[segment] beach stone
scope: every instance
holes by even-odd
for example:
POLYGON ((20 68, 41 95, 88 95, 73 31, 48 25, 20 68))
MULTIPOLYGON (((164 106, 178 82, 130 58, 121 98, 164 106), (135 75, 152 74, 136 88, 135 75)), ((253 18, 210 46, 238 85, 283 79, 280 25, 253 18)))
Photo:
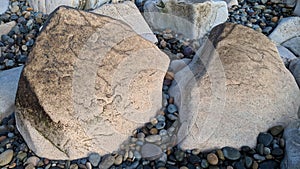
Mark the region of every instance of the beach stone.
POLYGON ((13 68, 8 70, 0 71, 0 116, 0 120, 4 119, 3 118, 8 116, 14 111, 15 107, 15 99, 18 87, 18 83, 19 81, 20 75, 23 69, 23 66, 15 68, 13 68))
POLYGON ((1 3, 0 8, 0 14, 1 14, 5 13, 8 9, 9 4, 9 0, 0 0, 0 5, 1 3))
POLYGON ((37 166, 37 165, 40 160, 39 158, 35 156, 33 156, 29 157, 26 161, 25 164, 32 164, 33 166, 37 166))
POLYGON ((241 156, 240 152, 236 149, 231 147, 224 147, 222 150, 223 153, 225 158, 229 159, 230 160, 238 160, 241 156))
POLYGON ((211 30, 215 26, 226 21, 228 14, 227 6, 226 2, 222 1, 207 1, 202 3, 198 3, 182 2, 180 3, 173 0, 168 1, 164 2, 164 7, 158 7, 155 0, 150 0, 145 3, 144 8, 144 16, 150 27, 155 30, 162 30, 170 28, 177 33, 181 33, 187 38, 193 39, 197 39, 201 38, 211 30))
POLYGON ((158 41, 156 37, 151 30, 141 14, 139 10, 134 3, 134 2, 130 1, 126 1, 122 3, 110 4, 105 4, 98 8, 92 11, 91 12, 111 17, 115 19, 123 21, 131 27, 135 32, 153 43, 159 42, 158 41))
POLYGON ((212 153, 211 153, 207 155, 207 161, 212 165, 217 165, 218 163, 218 158, 216 154, 212 153))
MULTIPOLYGON (((297 37, 295 37, 286 41, 283 44, 282 42, 282 46, 283 46, 287 48, 292 52, 299 58, 300 58, 300 34, 299 32, 299 36, 297 37)), ((298 30, 300 32, 300 27, 299 25, 298 30)))
POLYGON ((102 161, 101 161, 99 165, 99 169, 107 169, 111 167, 114 163, 115 162, 115 158, 111 155, 108 155, 104 156, 102 161))
POLYGON ((281 19, 278 25, 268 37, 278 45, 286 41, 295 37, 300 36, 299 26, 300 24, 300 17, 289 17, 281 19))
POLYGON ((181 124, 177 136, 180 148, 184 149, 192 149, 196 147, 200 149, 208 149, 227 146, 238 148, 242 145, 247 145, 255 148, 257 135, 262 131, 267 131, 271 126, 280 125, 286 126, 291 121, 297 118, 297 114, 300 103, 300 93, 295 81, 291 74, 285 67, 277 51, 275 44, 262 34, 244 26, 230 23, 217 25, 212 31, 202 50, 198 51, 190 64, 175 74, 175 79, 169 90, 170 97, 174 97, 175 104, 178 108, 178 112, 186 112, 178 114, 181 124), (255 39, 261 39, 257 42, 255 39))
POLYGON ((143 145, 141 151, 142 158, 144 158, 151 161, 159 158, 163 155, 162 149, 158 146, 154 144, 148 143, 147 143, 143 145))
POLYGON ((290 50, 285 47, 281 45, 277 45, 279 46, 276 46, 280 56, 284 63, 286 67, 288 67, 291 61, 295 59, 297 59, 297 58, 290 50))
POLYGON ((149 41, 136 34, 129 26, 111 18, 66 7, 61 7, 51 15, 48 22, 42 29, 30 54, 19 84, 19 88, 16 101, 17 102, 16 121, 18 129, 28 145, 39 157, 45 157, 49 159, 74 159, 86 157, 92 152, 103 155, 118 149, 120 144, 131 135, 132 131, 146 123, 162 108, 162 82, 169 65, 169 58, 149 41))
POLYGON ((263 144, 265 146, 269 146, 273 140, 273 136, 271 134, 267 133, 261 133, 258 135, 257 142, 263 144))
POLYGON ((13 150, 9 149, 5 151, 0 154, 0 165, 1 167, 6 165, 10 163, 13 157, 13 152, 14 154, 13 150))
MULTIPOLYGON (((300 89, 300 59, 295 59, 291 61, 289 67, 290 72, 291 72, 295 79, 300 89)), ((299 118, 300 118, 300 114, 298 113, 299 118)))
POLYGON ((97 153, 93 153, 89 155, 88 160, 90 161, 91 165, 95 167, 98 166, 99 163, 101 159, 101 156, 97 153))
POLYGON ((285 156, 282 162, 281 163, 281 169, 298 169, 300 165, 300 144, 299 146, 300 134, 299 132, 300 128, 300 119, 298 119, 290 124, 284 131, 283 137, 285 140, 286 145, 285 148, 285 156))
MULTIPOLYGON (((0 24, 0 38, 3 34, 4 35, 8 34, 11 30, 16 24, 16 22, 15 21, 11 21, 3 24, 0 24)), ((1 0, 0 0, 0 4, 1 2, 1 0)))

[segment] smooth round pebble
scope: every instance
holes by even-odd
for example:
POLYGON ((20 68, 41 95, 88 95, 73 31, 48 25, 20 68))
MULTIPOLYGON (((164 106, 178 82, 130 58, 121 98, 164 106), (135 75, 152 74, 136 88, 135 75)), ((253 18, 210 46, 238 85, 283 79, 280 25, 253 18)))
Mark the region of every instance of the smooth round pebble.
POLYGON ((222 150, 223 153, 225 158, 229 159, 230 160, 238 160, 241 156, 240 152, 236 149, 231 147, 224 147, 222 150))
POLYGON ((217 155, 213 153, 209 153, 207 156, 207 160, 209 163, 209 164, 213 165, 217 165, 218 163, 218 159, 217 155))

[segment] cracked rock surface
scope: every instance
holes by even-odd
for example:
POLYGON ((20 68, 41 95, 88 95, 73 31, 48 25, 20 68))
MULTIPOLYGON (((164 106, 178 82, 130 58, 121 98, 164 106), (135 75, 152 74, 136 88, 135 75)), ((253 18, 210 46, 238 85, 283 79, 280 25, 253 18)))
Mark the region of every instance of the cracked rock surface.
POLYGON ((28 145, 37 155, 51 159, 74 159, 86 156, 92 151, 103 155, 118 149, 119 145, 131 135, 132 131, 146 122, 157 113, 162 106, 162 82, 169 64, 169 58, 153 44, 139 36, 127 25, 111 18, 61 6, 51 16, 41 32, 31 53, 20 79, 16 102, 16 117, 17 127, 28 145))
POLYGON ((255 136, 261 131, 266 131, 269 127, 280 124, 285 126, 293 120, 297 119, 297 113, 300 102, 300 94, 299 89, 294 79, 285 67, 279 56, 276 47, 268 38, 257 32, 249 28, 237 24, 225 23, 214 28, 204 46, 198 52, 190 64, 186 67, 175 74, 175 80, 170 90, 170 95, 174 97, 175 103, 179 108, 180 116, 181 128, 179 129, 178 140, 182 149, 191 149, 195 147, 202 149, 207 149, 214 145, 217 147, 229 146, 237 148, 241 145, 255 146, 256 142, 255 136))

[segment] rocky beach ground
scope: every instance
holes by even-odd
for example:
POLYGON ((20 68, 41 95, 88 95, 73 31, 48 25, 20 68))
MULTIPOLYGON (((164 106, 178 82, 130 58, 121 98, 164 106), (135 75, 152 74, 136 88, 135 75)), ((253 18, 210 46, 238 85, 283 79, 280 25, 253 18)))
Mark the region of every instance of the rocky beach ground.
MULTIPOLYGON (((63 160, 52 160, 36 156, 27 146, 16 127, 14 113, 3 119, 0 124, 0 167, 4 169, 10 168, 43 169, 49 169, 66 168, 75 169, 79 168, 84 169, 98 168, 103 169, 119 169, 123 168, 128 169, 152 169, 156 168, 161 169, 199 169, 203 168, 216 169, 229 169, 233 168, 242 169, 271 169, 279 168, 285 153, 285 141, 283 137, 284 128, 281 126, 274 126, 267 131, 262 131, 257 137, 257 144, 254 148, 246 145, 241 145, 240 149, 225 147, 208 151, 204 151, 197 149, 183 151, 176 147, 150 147, 156 153, 163 153, 162 157, 156 160, 144 159, 147 153, 139 149, 139 145, 144 143, 145 139, 148 142, 155 142, 162 139, 166 135, 172 135, 176 128, 176 122, 179 112, 174 104, 174 98, 169 96, 168 91, 174 77, 174 73, 168 72, 165 77, 162 90, 164 95, 163 103, 165 107, 159 114, 143 127, 134 131, 130 139, 125 141, 118 152, 113 152, 104 156, 94 153, 85 158, 71 161, 63 160)), ((10 31, 1 35, 0 46, 1 50, 0 65, 0 70, 4 70, 19 66, 25 63, 41 27, 48 16, 42 13, 34 11, 25 0, 10 0, 10 9, 0 16, 0 26, 11 22, 14 25, 10 31)), ((228 22, 238 23, 244 25, 264 34, 268 36, 277 25, 279 20, 284 17, 292 16, 293 7, 274 1, 256 0, 240 0, 238 5, 233 5, 229 11, 229 15, 228 22)), ((158 40, 157 46, 171 57, 191 59, 200 45, 196 42, 185 38, 181 35, 175 33, 170 30, 164 30, 155 33, 158 40)))

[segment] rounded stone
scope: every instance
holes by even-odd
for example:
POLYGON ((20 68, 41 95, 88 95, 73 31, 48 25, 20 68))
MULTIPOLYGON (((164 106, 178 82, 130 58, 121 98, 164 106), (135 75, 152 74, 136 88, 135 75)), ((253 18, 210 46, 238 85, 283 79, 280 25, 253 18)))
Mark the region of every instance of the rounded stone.
POLYGON ((147 143, 142 146, 141 153, 142 157, 146 159, 152 161, 150 160, 154 160, 160 158, 163 154, 162 149, 158 146, 154 144, 147 143))
POLYGON ((221 159, 223 162, 225 159, 224 155, 222 151, 223 150, 218 149, 217 152, 217 154, 220 160, 221 159))
POLYGON ((169 104, 167 108, 168 112, 172 114, 178 111, 177 106, 173 104, 169 104))
POLYGON ((231 160, 238 160, 241 156, 240 152, 236 149, 231 147, 224 147, 222 150, 223 153, 225 158, 231 160))
POLYGON ((149 135, 151 136, 147 136, 145 139, 145 141, 150 142, 148 143, 153 143, 157 142, 161 140, 161 136, 159 135, 149 135))
POLYGON ((111 167, 114 163, 115 159, 112 155, 107 155, 103 157, 103 159, 99 165, 99 168, 103 169, 107 169, 111 167))
POLYGON ((247 156, 245 158, 245 164, 246 168, 250 168, 252 166, 253 162, 252 158, 247 156))
POLYGON ((257 142, 263 144, 265 146, 269 146, 271 143, 273 139, 273 136, 271 134, 267 133, 260 133, 257 139, 257 142))
POLYGON ((121 155, 117 155, 115 158, 114 163, 115 165, 119 165, 122 164, 123 158, 123 156, 121 155))
POLYGON ((94 167, 98 166, 99 163, 101 159, 101 156, 97 153, 91 153, 88 158, 88 159, 92 166, 94 166, 94 167))
POLYGON ((283 155, 284 153, 282 149, 280 148, 276 148, 272 150, 271 154, 276 157, 279 157, 283 155))
POLYGON ((209 163, 209 164, 213 165, 217 165, 218 163, 218 158, 216 154, 212 153, 211 153, 207 155, 207 160, 209 163))
POLYGON ((13 157, 14 151, 10 149, 8 150, 7 150, 0 154, 0 166, 4 166, 10 163, 13 157))
POLYGON ((284 129, 283 126, 279 125, 280 126, 275 126, 271 128, 270 129, 270 133, 274 136, 276 136, 283 132, 284 129))
POLYGON ((182 151, 178 150, 174 152, 175 158, 177 161, 182 161, 184 159, 185 153, 182 151))
POLYGON ((201 164, 200 164, 202 168, 208 168, 209 166, 209 164, 207 160, 203 159, 202 161, 201 159, 201 164))

